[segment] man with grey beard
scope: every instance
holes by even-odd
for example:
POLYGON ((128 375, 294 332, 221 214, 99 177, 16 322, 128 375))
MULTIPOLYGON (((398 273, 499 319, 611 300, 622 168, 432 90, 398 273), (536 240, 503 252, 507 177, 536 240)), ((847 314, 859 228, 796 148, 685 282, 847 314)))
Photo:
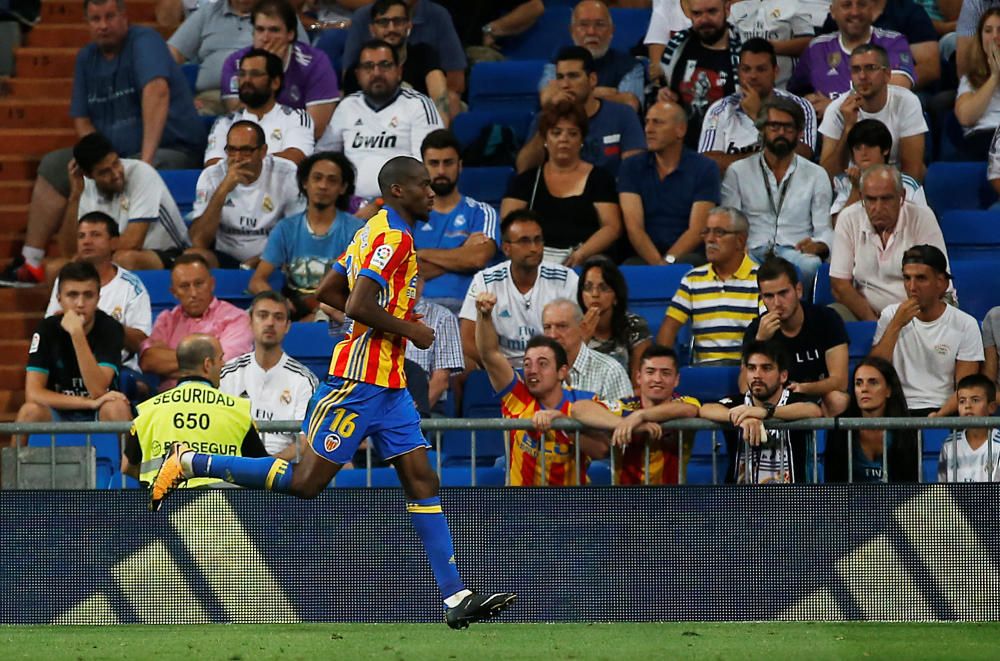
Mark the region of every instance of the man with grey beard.
POLYGON ((833 237, 828 205, 833 197, 830 182, 824 169, 794 152, 804 127, 804 114, 800 106, 789 99, 774 97, 764 102, 757 118, 763 149, 759 154, 733 163, 727 170, 722 183, 722 204, 743 210, 750 223, 748 253, 760 263, 771 253, 788 260, 801 271, 804 288, 809 291, 822 261, 829 253, 833 237))

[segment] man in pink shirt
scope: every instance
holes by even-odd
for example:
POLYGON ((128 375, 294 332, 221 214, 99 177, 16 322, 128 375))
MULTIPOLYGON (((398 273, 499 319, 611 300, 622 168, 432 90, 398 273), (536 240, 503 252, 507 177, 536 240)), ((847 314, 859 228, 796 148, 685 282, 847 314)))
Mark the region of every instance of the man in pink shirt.
POLYGON ((175 260, 171 273, 171 291, 180 304, 158 315, 148 339, 141 344, 140 367, 144 373, 158 375, 161 379, 159 391, 174 387, 178 366, 175 349, 182 339, 193 333, 204 333, 219 339, 226 360, 248 352, 252 349, 253 337, 247 312, 231 304, 217 299, 214 295, 215 282, 207 263, 199 254, 183 254, 175 260))

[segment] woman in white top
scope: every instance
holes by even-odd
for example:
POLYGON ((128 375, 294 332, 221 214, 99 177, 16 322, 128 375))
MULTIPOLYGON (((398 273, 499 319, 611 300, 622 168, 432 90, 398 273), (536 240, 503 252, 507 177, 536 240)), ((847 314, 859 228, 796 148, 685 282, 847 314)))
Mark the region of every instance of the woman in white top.
POLYGON ((985 12, 980 19, 977 33, 980 37, 973 42, 968 73, 961 78, 955 106, 955 114, 964 131, 963 156, 966 160, 981 161, 986 159, 994 132, 1000 124, 1000 7, 992 7, 985 12))

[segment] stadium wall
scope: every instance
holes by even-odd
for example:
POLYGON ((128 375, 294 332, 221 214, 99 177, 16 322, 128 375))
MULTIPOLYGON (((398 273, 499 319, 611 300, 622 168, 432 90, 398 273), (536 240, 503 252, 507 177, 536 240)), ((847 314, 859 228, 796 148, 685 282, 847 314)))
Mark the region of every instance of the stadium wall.
MULTIPOLYGON (((471 589, 517 591, 520 600, 503 618, 508 621, 635 620, 998 620, 1000 585, 999 484, 891 485, 880 484, 752 487, 501 489, 446 489, 442 495, 456 541, 458 565, 471 589)), ((179 492, 157 513, 148 513, 143 492, 0 492, 0 622, 7 624, 228 623, 437 621, 443 616, 433 580, 398 489, 337 489, 308 502, 265 493, 231 490, 179 492)))

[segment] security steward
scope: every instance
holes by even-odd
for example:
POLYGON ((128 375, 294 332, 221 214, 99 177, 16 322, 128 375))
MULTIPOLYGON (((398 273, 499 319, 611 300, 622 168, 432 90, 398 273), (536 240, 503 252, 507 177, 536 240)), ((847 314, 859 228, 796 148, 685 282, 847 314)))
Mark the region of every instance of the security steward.
MULTIPOLYGON (((204 334, 193 334, 184 338, 176 349, 178 365, 178 385, 138 405, 138 414, 125 441, 122 471, 147 485, 151 484, 171 445, 177 441, 186 442, 196 452, 257 457, 266 457, 267 453, 251 416, 251 404, 248 399, 225 394, 218 389, 223 361, 223 350, 217 338, 204 334)), ((184 486, 189 488, 221 483, 216 478, 195 478, 187 481, 184 486)))

